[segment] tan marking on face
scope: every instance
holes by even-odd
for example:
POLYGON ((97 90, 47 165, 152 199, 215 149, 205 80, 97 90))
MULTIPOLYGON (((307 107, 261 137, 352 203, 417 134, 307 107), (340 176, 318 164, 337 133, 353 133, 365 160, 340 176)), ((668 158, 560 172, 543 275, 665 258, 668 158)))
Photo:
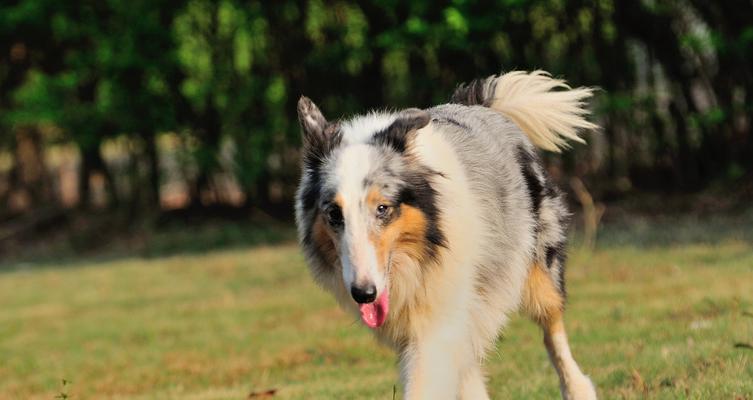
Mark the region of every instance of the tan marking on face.
MULTIPOLYGON (((380 270, 385 270, 388 252, 387 246, 391 244, 394 239, 389 231, 389 227, 385 229, 377 227, 369 232, 369 239, 375 250, 380 270)), ((367 213, 375 213, 378 206, 382 204, 387 204, 386 198, 384 197, 376 186, 372 186, 368 191, 365 201, 367 210, 367 213)))
POLYGON ((387 200, 375 186, 372 186, 369 190, 367 194, 366 200, 366 204, 369 210, 376 210, 377 206, 381 204, 387 204, 387 200))
POLYGON ((547 321, 555 321, 562 312, 564 300, 560 292, 555 286, 551 278, 540 264, 535 264, 530 269, 524 290, 523 303, 524 310, 533 319, 543 325, 547 325, 547 321))
POLYGON ((345 204, 343 195, 341 193, 337 193, 334 198, 333 201, 334 203, 340 207, 340 209, 344 211, 344 208, 345 204))
MULTIPOLYGON (((403 204, 398 206, 399 210, 391 209, 392 213, 399 212, 399 216, 387 225, 371 232, 369 238, 375 249, 379 266, 383 271, 387 266, 388 259, 391 251, 399 251, 416 260, 422 260, 425 256, 427 246, 425 236, 427 221, 424 213, 417 208, 403 204)), ((375 210, 379 204, 385 204, 384 199, 370 193, 367 202, 375 210)))
POLYGON ((325 222, 323 215, 319 215, 316 219, 312 227, 312 235, 313 241, 316 247, 326 260, 328 266, 335 265, 338 256, 337 255, 336 247, 333 239, 334 235, 328 223, 325 222))

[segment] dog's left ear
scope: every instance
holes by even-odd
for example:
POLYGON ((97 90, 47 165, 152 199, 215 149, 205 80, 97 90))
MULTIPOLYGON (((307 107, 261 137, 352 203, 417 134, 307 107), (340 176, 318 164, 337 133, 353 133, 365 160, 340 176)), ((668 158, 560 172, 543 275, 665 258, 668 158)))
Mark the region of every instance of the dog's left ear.
POLYGON ((404 153, 410 143, 415 137, 417 131, 429 124, 431 117, 427 111, 416 108, 411 108, 400 112, 394 122, 387 128, 375 134, 374 139, 376 143, 388 145, 396 151, 400 153, 404 153))

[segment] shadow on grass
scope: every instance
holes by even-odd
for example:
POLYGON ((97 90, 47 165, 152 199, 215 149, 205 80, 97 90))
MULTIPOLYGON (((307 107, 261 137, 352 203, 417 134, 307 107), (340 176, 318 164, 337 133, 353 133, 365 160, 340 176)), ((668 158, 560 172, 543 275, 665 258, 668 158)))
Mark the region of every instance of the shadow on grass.
MULTIPOLYGON (((12 252, 0 255, 0 273, 24 269, 69 267, 127 258, 156 258, 184 254, 199 254, 213 251, 288 243, 294 243, 296 239, 295 226, 290 222, 245 217, 227 218, 205 218, 197 221, 175 218, 166 221, 144 222, 133 224, 108 217, 93 221, 89 217, 87 229, 59 229, 53 233, 42 235, 16 245, 12 252)), ((743 212, 701 216, 690 214, 664 215, 651 215, 634 213, 609 216, 598 231, 597 248, 624 247, 649 248, 680 246, 695 244, 716 244, 732 241, 753 242, 753 207, 743 212)), ((573 245, 581 244, 581 229, 578 225, 580 218, 576 216, 573 220, 573 245)))
MULTIPOLYGON (((628 215, 613 219, 603 224, 599 230, 597 240, 597 247, 621 247, 626 246, 642 248, 650 248, 689 245, 694 244, 708 244, 712 245, 732 241, 753 242, 753 208, 741 213, 698 216, 699 215, 666 215, 662 216, 628 215)), ((576 231, 576 242, 578 229, 576 231)))
POLYGON ((4 255, 0 260, 0 273, 21 270, 44 268, 63 268, 116 260, 126 258, 141 258, 150 259, 188 254, 201 254, 214 251, 292 243, 296 241, 296 233, 293 224, 280 222, 236 221, 223 221, 214 220, 197 223, 189 223, 173 222, 157 227, 143 225, 122 230, 116 226, 108 226, 68 233, 60 237, 45 236, 17 247, 13 253, 4 255))

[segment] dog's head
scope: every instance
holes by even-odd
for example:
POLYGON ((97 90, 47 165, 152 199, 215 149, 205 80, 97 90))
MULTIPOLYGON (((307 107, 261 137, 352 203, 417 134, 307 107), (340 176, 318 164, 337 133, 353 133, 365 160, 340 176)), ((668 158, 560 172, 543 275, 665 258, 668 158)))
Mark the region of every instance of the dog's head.
POLYGON ((392 114, 370 114, 340 123, 327 121, 315 104, 303 96, 298 103, 298 113, 303 135, 303 174, 296 201, 297 220, 302 243, 315 275, 321 283, 332 284, 332 278, 339 270, 343 287, 359 305, 363 321, 372 329, 381 326, 386 319, 389 307, 389 294, 393 267, 399 267, 395 259, 408 257, 420 263, 434 256, 438 246, 442 246, 444 239, 438 225, 439 214, 431 179, 436 173, 421 165, 413 152, 414 140, 419 131, 430 123, 430 116, 426 111, 411 109, 392 114))

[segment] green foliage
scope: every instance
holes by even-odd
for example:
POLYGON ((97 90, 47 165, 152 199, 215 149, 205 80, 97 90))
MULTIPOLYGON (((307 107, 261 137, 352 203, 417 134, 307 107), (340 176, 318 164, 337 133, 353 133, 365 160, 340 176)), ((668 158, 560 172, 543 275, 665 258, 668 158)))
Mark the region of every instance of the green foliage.
POLYGON ((12 100, 14 107, 7 111, 4 116, 4 124, 8 126, 26 125, 39 123, 62 124, 65 117, 65 112, 64 108, 71 91, 75 86, 76 77, 71 74, 55 76, 46 75, 37 71, 30 71, 26 81, 13 93, 12 100))
POLYGON ((693 1, 634 3, 624 0, 531 0, 414 2, 317 0, 272 2, 228 0, 93 1, 59 2, 48 0, 26 0, 0 5, 0 143, 10 147, 14 130, 23 125, 52 125, 83 152, 96 153, 105 140, 123 136, 136 143, 130 156, 136 164, 160 165, 151 147, 159 134, 172 131, 190 142, 194 174, 186 178, 197 194, 209 187, 213 175, 222 172, 232 175, 253 204, 271 181, 293 186, 296 166, 291 150, 299 143, 294 101, 303 93, 315 99, 331 119, 378 107, 427 106, 446 101, 457 83, 503 70, 544 68, 574 84, 600 86, 596 120, 603 122, 609 149, 603 154, 578 154, 565 164, 569 170, 598 176, 628 173, 638 159, 642 168, 664 168, 658 160, 670 159, 678 187, 725 172, 727 162, 750 168, 742 149, 753 149, 753 138, 746 134, 744 122, 753 118, 749 99, 753 89, 753 22, 742 3, 738 11, 719 3, 693 1), (716 153, 701 156, 702 146, 713 142, 716 153), (222 159, 223 143, 232 150, 229 163, 222 159), (641 130, 626 141, 617 132, 641 130), (686 170, 709 171, 705 177, 686 174, 686 170), (620 157, 638 150, 641 157, 620 157))

